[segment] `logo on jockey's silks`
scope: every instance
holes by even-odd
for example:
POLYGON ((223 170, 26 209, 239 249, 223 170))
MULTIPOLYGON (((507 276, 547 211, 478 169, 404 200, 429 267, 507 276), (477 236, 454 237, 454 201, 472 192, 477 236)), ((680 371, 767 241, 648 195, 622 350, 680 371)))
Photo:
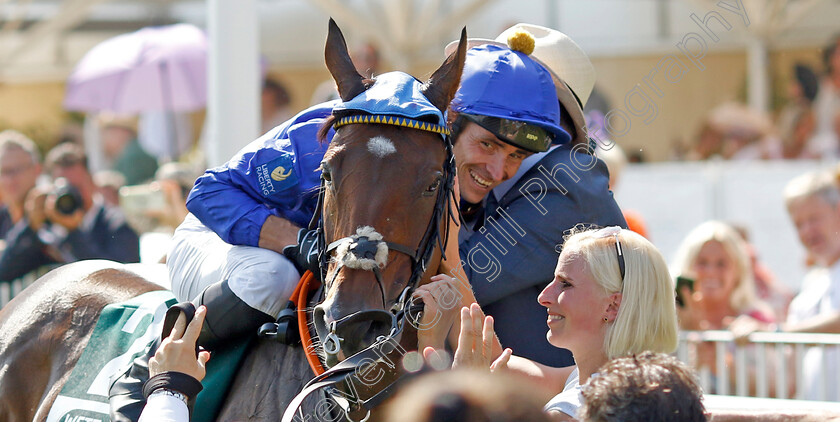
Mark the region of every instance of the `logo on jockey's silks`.
POLYGON ((292 170, 290 168, 288 171, 282 166, 278 166, 272 171, 271 176, 272 179, 279 182, 284 180, 292 174, 292 170))
POLYGON ((279 157, 267 163, 261 165, 256 169, 256 173, 262 194, 268 196, 284 191, 298 184, 299 179, 294 170, 293 156, 290 154, 284 154, 279 157))

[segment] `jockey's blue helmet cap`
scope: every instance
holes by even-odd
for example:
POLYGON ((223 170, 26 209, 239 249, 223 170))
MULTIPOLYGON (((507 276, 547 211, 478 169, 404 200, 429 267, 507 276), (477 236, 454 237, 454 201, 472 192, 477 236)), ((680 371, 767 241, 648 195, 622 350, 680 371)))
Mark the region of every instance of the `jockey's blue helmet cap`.
POLYGON ((568 132, 560 126, 561 112, 555 86, 551 74, 541 65, 522 52, 500 45, 486 44, 468 49, 460 86, 451 105, 451 110, 488 130, 503 142, 531 152, 544 152, 553 144, 568 143, 571 138, 568 132))

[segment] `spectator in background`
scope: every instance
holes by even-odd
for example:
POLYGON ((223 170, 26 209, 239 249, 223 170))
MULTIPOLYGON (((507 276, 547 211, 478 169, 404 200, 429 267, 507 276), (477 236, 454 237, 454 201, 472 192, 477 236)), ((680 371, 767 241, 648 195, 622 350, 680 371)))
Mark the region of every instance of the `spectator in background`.
POLYGON ((708 221, 693 229, 686 237, 677 251, 674 269, 677 274, 693 280, 693 291, 685 287, 679 292, 683 298, 684 306, 679 308, 681 329, 690 330, 713 330, 726 328, 729 322, 739 315, 746 314, 758 320, 769 323, 774 321, 772 309, 765 303, 759 300, 756 294, 755 284, 746 244, 735 229, 721 221, 708 221))
POLYGON ((125 178, 122 173, 112 170, 102 170, 93 175, 94 182, 97 187, 97 191, 103 198, 106 204, 114 207, 119 206, 119 189, 126 185, 125 178))
MULTIPOLYGON (((764 323, 750 319, 739 319, 731 328, 738 337, 745 337, 754 331, 815 332, 840 333, 840 235, 840 192, 833 172, 815 171, 799 176, 788 183, 784 191, 785 202, 802 244, 816 265, 806 275, 800 292, 792 301, 789 308, 786 323, 781 325, 764 323)), ((824 374, 837 374, 839 357, 837 348, 809 348, 803 360, 805 382, 803 399, 821 400, 819 383, 824 374)), ((836 399, 838 392, 837 376, 829 375, 826 379, 826 398, 836 399)))
POLYGON ((14 247, 7 246, 0 257, 0 280, 14 279, 41 266, 67 263, 85 259, 107 259, 123 262, 139 262, 139 243, 137 234, 128 226, 119 210, 105 205, 87 168, 86 158, 82 147, 71 143, 63 143, 55 147, 47 156, 47 169, 55 182, 55 186, 32 189, 27 200, 27 224, 16 233, 17 239, 14 247))
MULTIPOLYGON (((724 330, 739 316, 746 315, 755 320, 770 324, 775 321, 772 308, 757 298, 754 279, 746 244, 734 228, 719 221, 708 221, 693 229, 686 237, 677 251, 674 270, 680 276, 693 280, 693 289, 687 286, 677 286, 681 304, 678 309, 680 328, 684 330, 724 330)), ((713 343, 705 342, 697 346, 697 367, 708 367, 714 376, 718 375, 716 362, 717 354, 713 343)), ((732 384, 736 379, 733 365, 727 365, 731 370, 728 378, 732 384)), ((727 350, 725 358, 729 363, 733 357, 733 350, 727 350)), ((756 379, 750 376, 751 387, 756 379)))
MULTIPOLYGON (((27 201, 27 195, 32 191, 41 172, 40 154, 34 142, 19 132, 7 130, 0 133, 0 194, 2 198, 0 209, 0 257, 5 256, 22 247, 23 240, 23 233, 28 230, 29 220, 26 209, 27 201)), ((0 264, 0 281, 10 281, 24 275, 30 271, 24 271, 19 273, 9 274, 4 267, 0 264)))
POLYGON ((802 64, 795 64, 794 69, 794 79, 789 83, 788 92, 788 102, 779 114, 777 124, 782 142, 782 154, 785 159, 815 158, 814 154, 806 150, 807 142, 813 135, 815 127, 815 118, 812 106, 817 96, 819 85, 818 77, 811 68, 802 64))
POLYGON ((549 421, 549 416, 542 412, 542 404, 532 392, 533 386, 508 374, 504 379, 485 371, 460 369, 422 376, 405 387, 387 406, 385 420, 391 422, 433 422, 446 421, 479 422, 496 422, 549 421))
POLYGON ((837 158, 840 151, 838 144, 838 135, 834 129, 835 119, 840 111, 840 35, 836 35, 824 50, 823 58, 826 74, 820 85, 819 91, 814 101, 814 110, 816 127, 814 136, 808 142, 808 151, 819 158, 828 159, 837 158))
POLYGON ((285 86, 278 81, 266 77, 263 86, 261 96, 261 123, 262 133, 268 132, 269 130, 291 118, 294 114, 290 107, 291 103, 291 98, 285 86))
POLYGON ((737 232, 743 241, 748 253, 755 282, 756 292, 758 298, 770 305, 775 313, 775 320, 780 321, 784 320, 787 314, 787 310, 790 303, 794 296, 793 292, 783 283, 780 283, 770 269, 759 260, 757 251, 754 245, 750 242, 748 230, 744 225, 731 225, 737 232))
POLYGON ((771 121, 764 114, 738 103, 727 103, 719 106, 711 111, 704 122, 696 144, 693 150, 689 155, 689 159, 704 160, 719 154, 723 159, 731 160, 777 159, 782 157, 781 145, 771 121))
POLYGON ((672 356, 660 353, 645 352, 636 355, 614 359, 599 368, 597 377, 593 377, 582 389, 583 403, 580 413, 580 420, 590 422, 631 422, 706 421, 706 416, 702 398, 702 391, 696 377, 687 366, 672 356))
POLYGON ((137 138, 136 125, 132 119, 113 116, 104 116, 101 121, 102 129, 102 144, 106 158, 112 162, 111 168, 125 175, 125 185, 135 185, 150 180, 154 175, 158 165, 156 158, 148 154, 143 148, 137 138))

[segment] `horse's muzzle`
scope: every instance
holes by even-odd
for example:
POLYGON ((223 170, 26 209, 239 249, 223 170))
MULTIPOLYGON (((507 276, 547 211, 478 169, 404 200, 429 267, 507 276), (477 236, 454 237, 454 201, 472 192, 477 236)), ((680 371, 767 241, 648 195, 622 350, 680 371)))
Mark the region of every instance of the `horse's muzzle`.
POLYGON ((372 310, 358 311, 337 319, 332 318, 328 315, 327 308, 322 305, 315 306, 313 314, 313 321, 325 355, 327 366, 332 366, 340 361, 339 355, 350 356, 375 343, 379 337, 390 336, 397 324, 395 315, 390 312, 382 310, 372 310))

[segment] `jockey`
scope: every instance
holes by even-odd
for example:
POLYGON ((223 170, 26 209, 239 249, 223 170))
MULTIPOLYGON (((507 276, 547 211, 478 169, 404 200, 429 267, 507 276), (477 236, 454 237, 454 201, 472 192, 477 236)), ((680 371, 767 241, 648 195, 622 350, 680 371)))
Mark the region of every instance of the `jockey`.
MULTIPOLYGON (((315 210, 320 176, 319 166, 328 145, 319 141, 317 132, 336 107, 371 112, 371 106, 357 99, 344 103, 336 101, 313 106, 268 132, 244 148, 223 166, 207 170, 197 181, 186 202, 190 214, 176 231, 167 261, 173 292, 180 301, 190 300, 209 309, 198 343, 210 349, 224 342, 254 333, 263 323, 274 321, 286 306, 303 270, 317 267, 317 260, 310 252, 314 238, 304 230, 315 210)), ((530 58, 527 46, 518 50, 496 45, 479 46, 468 51, 460 88, 451 106, 449 122, 458 128, 454 146, 458 170, 462 174, 460 188, 462 198, 469 203, 480 203, 491 189, 514 175, 523 159, 533 153, 546 151, 552 143, 559 144, 570 142, 570 134, 560 126, 561 112, 551 75, 543 66, 530 58)), ((419 81, 402 81, 412 86, 397 103, 417 105, 425 113, 408 117, 436 114, 442 121, 443 115, 418 92, 419 81)), ((377 76, 376 81, 393 81, 406 75, 398 71, 377 76)), ((405 106, 387 112, 406 116, 405 106)), ((335 130, 327 131, 327 141, 331 140, 335 130)))

